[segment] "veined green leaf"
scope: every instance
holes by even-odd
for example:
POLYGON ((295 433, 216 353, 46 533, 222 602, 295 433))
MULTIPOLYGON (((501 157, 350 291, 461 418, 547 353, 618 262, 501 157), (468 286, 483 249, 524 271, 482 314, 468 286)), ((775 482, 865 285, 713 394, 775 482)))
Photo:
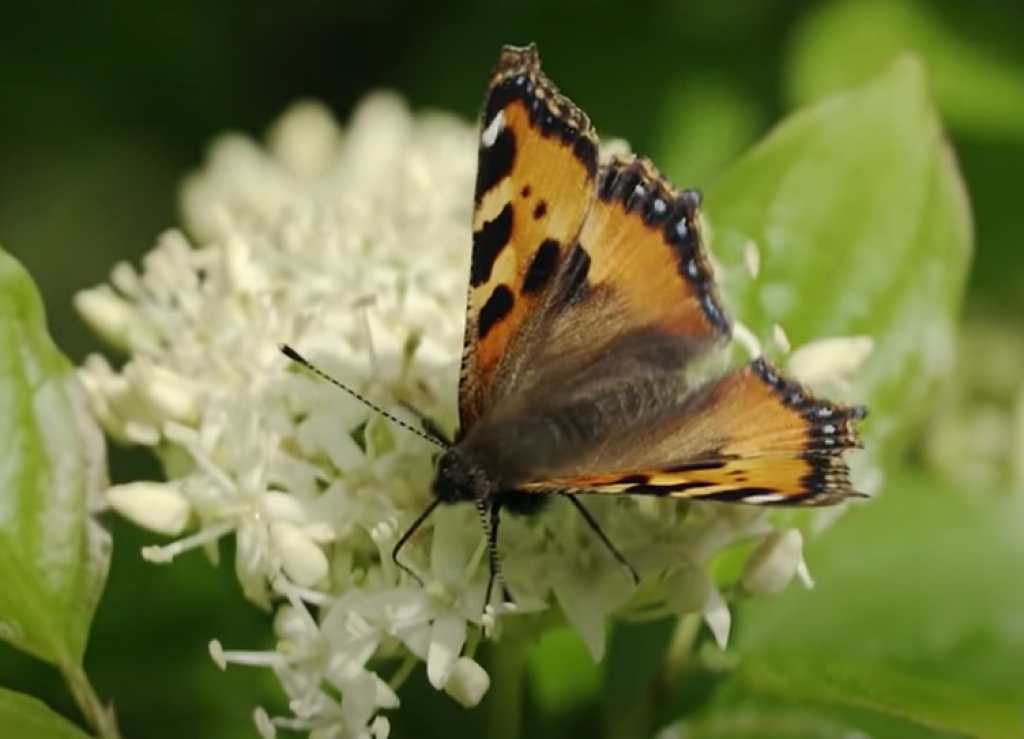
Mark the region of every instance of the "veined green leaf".
POLYGON ((24 694, 0 688, 0 725, 4 739, 88 739, 88 735, 80 729, 52 710, 39 700, 24 694))
POLYGON ((105 449, 102 434, 87 411, 84 394, 71 365, 48 336, 41 299, 26 271, 11 257, 0 250, 0 437, 5 441, 0 448, 0 594, 0 637, 43 660, 65 667, 80 664, 93 614, 105 581, 110 552, 110 537, 91 517, 106 482, 105 449))
POLYGON ((867 423, 868 459, 887 462, 901 453, 938 378, 949 369, 953 358, 954 334, 971 252, 971 219, 959 173, 927 95, 922 67, 913 57, 904 57, 864 89, 827 99, 788 118, 734 166, 709 190, 706 201, 715 252, 726 265, 742 264, 750 243, 760 255, 760 275, 754 280, 736 270, 725 275, 726 290, 737 316, 765 340, 775 324, 782 326, 794 347, 823 337, 865 335, 873 338, 875 350, 855 378, 851 399, 868 404, 872 414, 867 423))
POLYGON ((933 729, 952 732, 975 739, 1014 739, 1020 735, 1020 703, 1008 694, 1001 697, 943 683, 934 682, 887 669, 834 659, 822 653, 769 653, 748 655, 741 660, 735 674, 751 691, 804 705, 846 706, 896 716, 933 729))
MULTIPOLYGON (((808 543, 806 555, 817 584, 813 590, 791 588, 773 600, 748 601, 740 607, 741 626, 732 645, 740 654, 773 650, 834 654, 838 659, 862 661, 910 672, 935 680, 949 680, 995 694, 1014 691, 1024 700, 1024 587, 1024 499, 1017 495, 957 489, 933 475, 894 475, 884 495, 846 516, 823 537, 808 543)), ((1020 704, 1016 705, 1014 724, 1019 731, 1020 704)))

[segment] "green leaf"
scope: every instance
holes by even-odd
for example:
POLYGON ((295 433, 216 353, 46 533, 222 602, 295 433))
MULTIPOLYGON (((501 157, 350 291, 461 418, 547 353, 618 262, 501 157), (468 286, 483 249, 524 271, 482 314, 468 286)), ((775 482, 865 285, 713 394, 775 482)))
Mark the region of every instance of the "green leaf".
POLYGON ((0 409, 0 517, 0 635, 19 648, 65 669, 80 664, 93 614, 104 584, 110 556, 110 538, 90 516, 107 484, 103 435, 87 411, 85 395, 69 362, 54 345, 47 332, 41 300, 30 278, 19 263, 0 249, 0 409))
POLYGON ((872 412, 867 425, 869 460, 893 459, 903 451, 937 378, 949 370, 954 354, 954 334, 971 252, 971 220, 959 173, 928 98, 919 62, 905 56, 864 89, 832 98, 792 115, 740 160, 709 191, 706 203, 715 252, 724 264, 742 264, 745 245, 753 241, 760 254, 761 273, 756 280, 734 270, 723 281, 736 315, 765 340, 774 324, 782 325, 794 347, 822 337, 866 335, 873 337, 876 349, 855 379, 854 399, 868 404, 872 412))
POLYGON ((945 119, 952 128, 979 135, 1021 138, 1024 133, 1024 68, 1009 61, 1015 42, 999 24, 1006 24, 1006 17, 980 3, 966 3, 952 12, 964 18, 943 17, 935 6, 904 0, 847 0, 819 5, 796 29, 791 53, 789 83, 792 98, 802 104, 867 81, 904 52, 920 53, 930 71, 931 88, 945 119), (997 52, 1001 40, 1007 53, 997 52))
POLYGON ((0 688, 0 727, 3 727, 3 735, 5 739, 88 739, 88 735, 37 699, 24 694, 0 688))
POLYGON ((1008 695, 998 698, 989 693, 983 693, 933 682, 894 671, 853 662, 837 660, 824 655, 773 652, 746 656, 740 662, 734 674, 751 691, 804 705, 813 704, 851 707, 899 717, 930 728, 953 732, 977 739, 1014 739, 1020 736, 1019 717, 1020 701, 1008 695))
POLYGON ((812 591, 792 588, 773 600, 750 601, 740 606, 733 648, 739 654, 743 691, 788 692, 796 701, 848 706, 888 713, 929 726, 981 737, 1012 736, 1020 731, 1021 669, 1024 659, 1024 597, 1024 541, 1024 500, 1020 496, 956 489, 932 475, 917 473, 894 477, 880 497, 846 516, 823 537, 810 543, 805 554, 817 583, 812 591), (850 693, 840 701, 830 690, 850 693))
POLYGON ((840 717, 824 715, 825 709, 817 711, 806 705, 785 702, 776 695, 758 702, 750 700, 748 692, 748 698, 739 706, 733 706, 717 711, 704 711, 700 715, 677 722, 669 736, 684 737, 688 739, 853 739, 857 737, 890 737, 897 736, 901 739, 936 739, 934 732, 911 725, 902 720, 872 716, 874 725, 857 730, 854 724, 840 717))
POLYGON ((849 513, 823 536, 808 543, 805 556, 817 584, 813 590, 790 588, 775 599, 744 602, 737 617, 741 623, 732 644, 741 654, 775 650, 833 654, 840 659, 862 661, 908 671, 934 680, 948 680, 996 694, 1024 688, 1024 617, 1024 498, 1018 495, 956 489, 935 476, 919 474, 894 476, 881 496, 849 513))

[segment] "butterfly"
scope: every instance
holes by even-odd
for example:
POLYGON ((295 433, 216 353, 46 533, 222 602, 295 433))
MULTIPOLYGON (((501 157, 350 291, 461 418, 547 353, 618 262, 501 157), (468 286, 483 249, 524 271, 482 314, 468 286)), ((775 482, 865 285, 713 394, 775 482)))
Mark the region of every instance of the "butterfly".
MULTIPOLYGON (((399 551, 439 505, 469 502, 476 506, 488 547, 489 574, 484 603, 490 604, 495 580, 501 581, 505 601, 511 600, 501 576, 497 545, 501 513, 535 514, 556 496, 566 496, 621 563, 635 573, 578 499, 576 494, 641 495, 763 505, 830 505, 861 495, 852 489, 844 452, 860 445, 854 423, 867 415, 865 407, 840 405, 816 396, 762 356, 702 383, 687 379, 687 368, 729 342, 733 324, 719 293, 701 236, 699 192, 674 189, 646 158, 629 155, 600 162, 598 139, 586 114, 560 93, 542 72, 536 46, 504 47, 495 66, 481 115, 466 323, 459 389, 459 429, 451 441, 426 418, 425 434, 442 448, 431 487, 433 500, 395 545, 392 558, 401 567, 399 551)), ((282 347, 292 359, 308 365, 293 349, 282 347)))

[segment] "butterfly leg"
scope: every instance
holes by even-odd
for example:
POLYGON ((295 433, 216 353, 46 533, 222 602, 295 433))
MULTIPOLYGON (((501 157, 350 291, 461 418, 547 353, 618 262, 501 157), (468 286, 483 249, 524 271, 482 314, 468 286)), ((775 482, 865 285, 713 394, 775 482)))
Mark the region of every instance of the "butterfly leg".
POLYGON ((575 495, 567 494, 567 498, 576 508, 589 526, 600 539, 620 564, 624 566, 630 574, 635 584, 639 584, 640 580, 640 576, 624 556, 618 550, 603 531, 597 521, 593 516, 582 504, 575 495))
POLYGON ((487 536, 487 551, 489 572, 484 601, 485 607, 490 605, 494 585, 497 580, 501 585, 503 603, 510 603, 514 602, 508 590, 507 585, 501 572, 497 547, 500 517, 500 504, 481 499, 476 502, 481 521, 487 536))
POLYGON ((437 507, 442 502, 439 498, 433 500, 419 515, 399 539, 392 551, 392 560, 397 567, 412 577, 421 587, 424 586, 423 580, 411 569, 402 563, 398 557, 400 551, 437 507))

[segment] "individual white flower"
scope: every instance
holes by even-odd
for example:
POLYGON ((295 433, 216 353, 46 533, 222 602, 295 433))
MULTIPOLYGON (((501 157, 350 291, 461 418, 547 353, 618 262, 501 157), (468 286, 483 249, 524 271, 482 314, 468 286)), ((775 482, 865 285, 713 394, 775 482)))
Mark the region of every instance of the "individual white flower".
POLYGON ((567 619, 579 633, 595 660, 601 660, 605 650, 605 619, 629 601, 632 591, 630 576, 603 555, 592 549, 588 557, 568 556, 562 564, 555 557, 551 557, 551 574, 548 578, 554 595, 567 619))
POLYGON ((749 239, 743 243, 744 264, 750 278, 755 279, 759 276, 761 258, 760 251, 756 243, 749 239))
POLYGON ((191 512, 191 506, 187 498, 171 483, 161 483, 138 481, 112 487, 107 492, 107 499, 113 509, 126 518, 139 525, 159 533, 173 536, 181 533, 187 525, 191 512))
POLYGON ((466 657, 461 657, 453 664, 449 677, 444 686, 445 692, 465 707, 473 707, 479 703, 490 687, 490 678, 486 671, 475 661, 466 657))
POLYGON ((772 340, 774 344, 782 353, 787 354, 791 351, 791 345, 785 330, 779 325, 777 324, 773 326, 772 340))
MULTIPOLYGON (((236 536, 236 573, 248 598, 276 610, 277 647, 264 653, 210 647, 217 662, 272 668, 289 699, 290 716, 254 715, 264 737, 281 728, 307 731, 312 737, 385 739, 390 725, 380 712, 398 706, 397 690, 414 665, 423 661, 430 684, 467 706, 479 703, 491 683, 474 654, 484 636, 500 637, 502 621, 555 606, 578 631, 596 659, 603 654, 607 618, 700 613, 721 645, 727 642, 731 620, 725 587, 708 574, 717 556, 736 543, 768 536, 774 530, 763 510, 677 501, 594 496, 583 503, 601 529, 645 580, 636 592, 629 573, 568 501, 558 500, 534 519, 502 518, 501 564, 516 607, 484 610, 487 558, 474 507, 444 505, 409 539, 400 556, 422 583, 392 564, 391 548, 428 503, 435 447, 280 356, 278 343, 289 342, 326 372, 396 417, 414 424, 404 404, 415 406, 450 429, 455 425, 477 138, 472 126, 443 115, 412 116, 394 95, 374 95, 362 103, 345 131, 316 103, 299 104, 274 126, 267 148, 239 136, 223 136, 211 150, 208 166, 188 180, 181 197, 187 232, 169 231, 143 260, 141 269, 116 265, 109 285, 82 292, 75 302, 86 321, 130 358, 118 369, 92 356, 79 369, 96 415, 112 437, 155 449, 169 478, 167 484, 135 483, 110 489, 108 503, 140 525, 174 537, 195 526, 184 538, 144 551, 149 560, 166 561, 197 546, 216 557, 218 537, 236 536), (397 661, 400 666, 388 677, 376 671, 397 661)), ((759 352, 755 334, 737 326, 737 337, 759 352)))
POLYGON ((803 538, 799 530, 790 528, 774 531, 763 539, 745 563, 740 582, 741 587, 748 593, 754 595, 774 595, 782 591, 803 566, 803 538))
POLYGON ((393 690, 380 677, 365 669, 365 663, 374 653, 382 636, 379 631, 363 621, 348 605, 344 596, 331 605, 332 615, 322 623, 317 622, 302 603, 292 596, 289 604, 280 609, 274 622, 279 638, 277 649, 269 652, 225 651, 218 642, 211 643, 211 656, 222 668, 229 664, 270 667, 277 675, 289 698, 289 705, 294 715, 290 718, 272 718, 263 714, 256 719, 259 727, 271 726, 309 731, 311 735, 329 737, 371 737, 381 739, 387 736, 387 724, 375 722, 374 717, 380 709, 397 707, 398 699, 393 690))
POLYGON ((850 379, 861 367, 873 350, 874 346, 873 338, 866 336, 832 337, 815 341, 802 346, 792 353, 788 363, 789 369, 798 380, 815 388, 826 389, 842 392, 848 391, 850 379))

